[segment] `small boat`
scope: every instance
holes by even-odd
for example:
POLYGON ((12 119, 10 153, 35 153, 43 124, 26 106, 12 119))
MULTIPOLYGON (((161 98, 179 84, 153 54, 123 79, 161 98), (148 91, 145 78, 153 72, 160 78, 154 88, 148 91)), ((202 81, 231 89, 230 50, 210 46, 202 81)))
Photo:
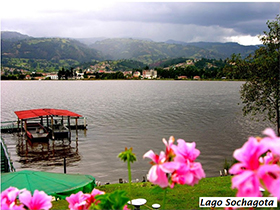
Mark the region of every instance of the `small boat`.
POLYGON ((50 135, 52 139, 58 139, 69 138, 70 132, 68 128, 64 125, 58 124, 54 124, 53 127, 49 126, 48 128, 50 135))
POLYGON ((49 139, 49 131, 43 126, 39 123, 26 123, 25 128, 26 134, 29 140, 33 141, 48 141, 49 139))

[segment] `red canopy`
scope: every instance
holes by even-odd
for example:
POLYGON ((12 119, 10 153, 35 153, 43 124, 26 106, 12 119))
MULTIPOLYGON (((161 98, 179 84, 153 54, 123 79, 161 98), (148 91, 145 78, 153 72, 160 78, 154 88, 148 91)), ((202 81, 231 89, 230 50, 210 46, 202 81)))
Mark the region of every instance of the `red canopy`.
POLYGON ((18 117, 20 119, 26 119, 42 117, 51 116, 63 116, 78 117, 82 117, 82 116, 78 114, 67 110, 57 109, 33 109, 31 110, 15 111, 15 113, 18 117))

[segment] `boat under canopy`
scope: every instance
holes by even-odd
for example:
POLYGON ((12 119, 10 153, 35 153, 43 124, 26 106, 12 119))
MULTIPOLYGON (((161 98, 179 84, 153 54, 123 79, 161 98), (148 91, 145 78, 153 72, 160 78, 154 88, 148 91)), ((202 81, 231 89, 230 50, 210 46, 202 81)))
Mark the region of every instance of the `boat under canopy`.
POLYGON ((32 141, 48 141, 49 137, 49 131, 43 126, 39 123, 26 123, 25 128, 26 133, 28 138, 32 141))
MULTIPOLYGON (((41 123, 35 122, 39 124, 45 128, 46 128, 48 133, 50 134, 46 136, 49 137, 54 140, 55 139, 66 138, 70 139, 71 137, 71 133, 70 131, 71 127, 70 122, 70 118, 72 118, 76 119, 76 129, 78 129, 78 124, 77 120, 83 116, 81 115, 67 110, 59 109, 33 109, 29 110, 15 111, 16 116, 17 114, 18 120, 18 130, 19 128, 19 124, 21 120, 21 130, 24 128, 26 132, 29 139, 34 141, 35 139, 36 141, 36 135, 31 135, 34 133, 30 132, 30 128, 29 128, 32 123, 27 123, 27 121, 39 119, 41 123), (67 118, 68 123, 67 124, 69 125, 65 125, 63 121, 64 121, 63 117, 67 118), (56 117, 61 117, 61 121, 56 119, 58 118, 56 117), (44 119, 46 118, 45 125, 44 123, 44 119)), ((85 117, 84 119, 84 128, 86 128, 85 117)))
POLYGON ((86 193, 90 193, 96 185, 94 176, 89 175, 77 174, 73 174, 53 173, 49 172, 35 171, 23 170, 23 171, 4 173, 1 174, 1 190, 3 191, 11 186, 20 189, 25 189, 29 190, 33 194, 36 189, 40 191, 44 191, 46 194, 54 196, 57 198, 64 199, 72 194, 74 194, 80 191, 86 193))

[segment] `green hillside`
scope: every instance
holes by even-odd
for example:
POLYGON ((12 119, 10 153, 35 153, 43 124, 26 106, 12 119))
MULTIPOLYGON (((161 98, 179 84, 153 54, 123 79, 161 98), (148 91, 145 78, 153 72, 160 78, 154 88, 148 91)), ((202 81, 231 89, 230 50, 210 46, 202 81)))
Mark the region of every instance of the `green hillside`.
POLYGON ((109 59, 131 59, 139 61, 148 64, 156 62, 156 61, 168 58, 184 57, 193 58, 223 58, 219 53, 209 51, 205 49, 192 46, 185 46, 177 44, 169 44, 161 42, 143 41, 145 40, 127 39, 117 38, 115 39, 107 39, 102 41, 98 41, 90 46, 90 47, 100 51, 109 59))
POLYGON ((240 53, 244 58, 250 54, 253 54, 254 52, 258 47, 258 46, 251 45, 249 46, 244 46, 237 43, 231 42, 224 43, 212 42, 195 42, 193 43, 188 43, 188 45, 203 48, 209 50, 209 51, 221 54, 225 57, 230 57, 233 53, 237 54, 240 53))
POLYGON ((45 59, 45 60, 58 62, 59 60, 70 59, 76 60, 80 62, 84 62, 89 61, 93 59, 98 60, 103 59, 102 57, 96 50, 88 48, 88 47, 75 40, 59 38, 32 38, 30 39, 25 39, 17 41, 1 40, 2 48, 2 57, 7 58, 17 58, 40 59, 45 59))
POLYGON ((63 67, 68 69, 78 67, 84 69, 90 66, 95 65, 99 62, 110 61, 110 65, 107 70, 120 71, 142 68, 147 65, 153 67, 161 66, 166 67, 172 60, 172 65, 176 63, 179 58, 190 59, 200 58, 213 59, 225 59, 231 56, 233 53, 238 54, 240 53, 243 57, 253 53, 257 46, 243 46, 236 43, 214 43, 208 42, 188 43, 169 40, 166 42, 154 42, 150 40, 143 40, 127 38, 118 38, 110 39, 92 38, 86 39, 87 43, 95 43, 86 45, 84 39, 78 39, 84 41, 84 43, 74 39, 58 38, 36 38, 21 34, 17 32, 10 32, 6 31, 1 33, 1 65, 7 72, 9 68, 22 69, 29 71, 40 71, 44 72, 57 71, 63 67))
POLYGON ((69 68, 78 66, 82 63, 87 62, 98 60, 103 60, 103 57, 101 53, 94 49, 92 49, 81 43, 76 40, 71 39, 59 38, 35 38, 24 35, 14 32, 1 32, 1 57, 2 59, 1 63, 3 67, 21 69, 32 71, 41 71, 45 72, 52 71, 57 71, 63 67, 69 68))

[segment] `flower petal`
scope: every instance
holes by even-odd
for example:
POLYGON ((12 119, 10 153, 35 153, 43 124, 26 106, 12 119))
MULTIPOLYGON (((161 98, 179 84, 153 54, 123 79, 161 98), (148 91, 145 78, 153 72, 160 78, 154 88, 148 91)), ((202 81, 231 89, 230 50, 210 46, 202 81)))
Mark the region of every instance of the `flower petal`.
POLYGON ((232 188, 237 188, 238 190, 237 197, 260 197, 261 195, 260 191, 259 190, 260 183, 257 175, 252 171, 247 170, 242 173, 233 177, 232 180, 232 188))
POLYGON ((144 154, 143 157, 144 158, 150 158, 153 162, 157 163, 158 162, 158 158, 156 154, 151 150, 150 150, 144 154))
POLYGON ((167 162, 159 165, 160 169, 166 173, 171 173, 179 168, 181 165, 179 162, 167 162))
POLYGON ((280 180, 280 168, 279 166, 275 164, 269 165, 266 164, 266 165, 261 166, 258 171, 258 174, 259 176, 263 181, 265 185, 269 192, 279 200, 280 200, 280 192, 279 188, 280 180))

